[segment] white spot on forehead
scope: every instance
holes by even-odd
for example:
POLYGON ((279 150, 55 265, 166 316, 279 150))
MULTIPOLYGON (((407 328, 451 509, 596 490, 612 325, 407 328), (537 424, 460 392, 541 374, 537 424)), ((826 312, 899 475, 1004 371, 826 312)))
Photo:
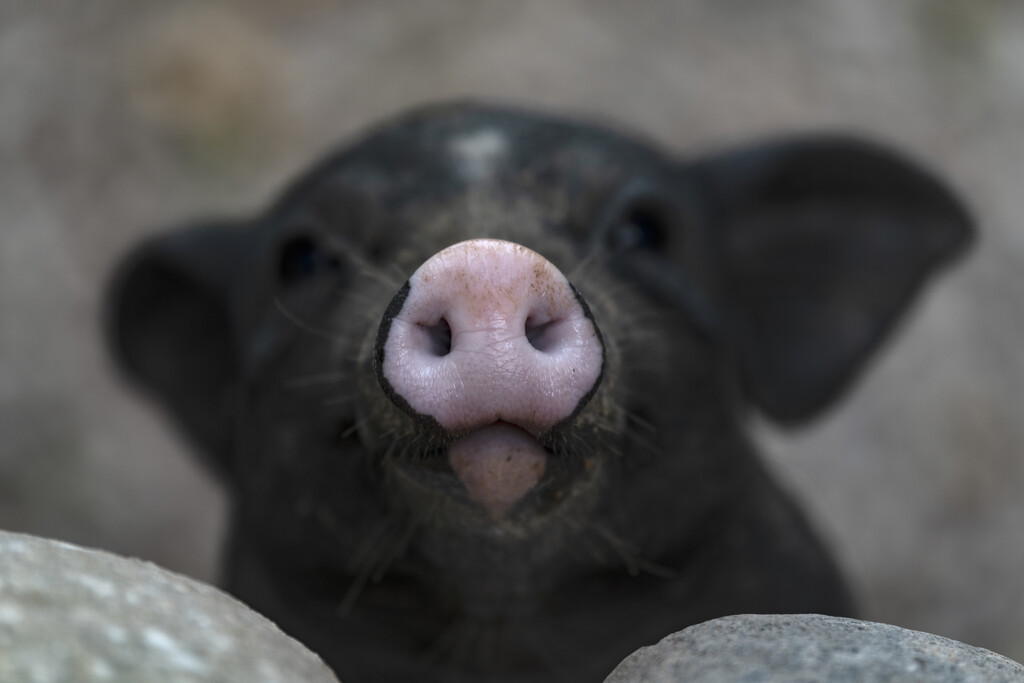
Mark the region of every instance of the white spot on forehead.
POLYGON ((465 134, 453 139, 450 143, 449 152, 453 156, 459 172, 467 179, 476 181, 489 179, 493 174, 495 167, 503 155, 507 152, 508 142, 504 133, 494 128, 482 128, 465 134))

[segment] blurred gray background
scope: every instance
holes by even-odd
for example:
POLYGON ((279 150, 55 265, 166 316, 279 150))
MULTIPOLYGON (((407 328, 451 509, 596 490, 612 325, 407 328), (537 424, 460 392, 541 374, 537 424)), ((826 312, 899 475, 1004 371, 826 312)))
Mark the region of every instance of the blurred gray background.
POLYGON ((893 144, 941 170, 973 207, 984 234, 973 254, 931 291, 850 397, 811 429, 789 434, 755 425, 775 468, 811 509, 852 577, 868 618, 950 636, 1024 661, 1024 333, 1024 3, 1011 0, 630 0, 419 0, 282 1, 0 0, 0 528, 28 531, 146 558, 193 576, 214 580, 225 503, 161 415, 120 384, 102 348, 98 322, 103 284, 118 256, 146 234, 207 214, 256 212, 292 176, 334 143, 376 119, 416 103, 456 97, 494 98, 617 122, 688 154, 772 133, 831 128, 859 133, 893 144))

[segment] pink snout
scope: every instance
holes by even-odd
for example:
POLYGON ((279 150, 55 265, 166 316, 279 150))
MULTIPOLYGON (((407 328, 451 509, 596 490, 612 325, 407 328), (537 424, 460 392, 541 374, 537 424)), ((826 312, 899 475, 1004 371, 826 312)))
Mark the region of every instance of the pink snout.
POLYGON ((560 270, 536 252, 511 242, 479 238, 452 245, 424 262, 391 304, 377 336, 377 374, 388 396, 399 406, 412 413, 431 418, 457 440, 449 453, 449 462, 470 496, 495 516, 501 516, 539 481, 544 472, 545 452, 538 439, 559 422, 573 415, 594 394, 603 372, 604 343, 585 303, 560 270), (510 437, 509 428, 522 434, 510 437))

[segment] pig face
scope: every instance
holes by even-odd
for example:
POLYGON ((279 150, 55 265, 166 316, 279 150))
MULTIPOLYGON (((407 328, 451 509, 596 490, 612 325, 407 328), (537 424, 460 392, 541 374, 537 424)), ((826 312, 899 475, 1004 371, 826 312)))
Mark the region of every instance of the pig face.
POLYGON ((771 141, 684 162, 609 129, 505 108, 464 104, 422 109, 385 124, 318 165, 254 220, 209 223, 155 238, 128 257, 111 285, 111 344, 126 370, 166 404, 232 492, 233 516, 226 571, 227 587, 323 655, 345 681, 401 675, 424 680, 596 680, 634 649, 701 620, 741 612, 850 613, 849 599, 838 572, 801 514, 761 467, 741 429, 750 407, 790 424, 812 417, 845 388, 933 270, 964 249, 971 223, 959 203, 927 172, 880 146, 834 135, 771 141))

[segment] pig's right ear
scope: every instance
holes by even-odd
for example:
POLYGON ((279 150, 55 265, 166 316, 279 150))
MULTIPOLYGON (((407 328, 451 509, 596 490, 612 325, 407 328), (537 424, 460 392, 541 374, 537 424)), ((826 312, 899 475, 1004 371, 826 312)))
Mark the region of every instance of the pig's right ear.
POLYGON ((107 292, 106 329, 111 352, 128 376, 154 394, 170 409, 188 436, 197 442, 218 475, 228 475, 232 418, 232 389, 238 373, 232 283, 245 254, 238 227, 216 225, 190 229, 156 237, 129 254, 115 274, 107 292))
POLYGON ((927 279, 939 268, 965 249, 972 237, 972 220, 963 206, 939 180, 918 165, 878 144, 847 137, 826 136, 798 138, 754 146, 707 160, 691 166, 706 198, 720 248, 724 290, 723 310, 747 396, 770 417, 790 424, 809 418, 832 402, 850 383, 872 353, 885 340, 927 279))

